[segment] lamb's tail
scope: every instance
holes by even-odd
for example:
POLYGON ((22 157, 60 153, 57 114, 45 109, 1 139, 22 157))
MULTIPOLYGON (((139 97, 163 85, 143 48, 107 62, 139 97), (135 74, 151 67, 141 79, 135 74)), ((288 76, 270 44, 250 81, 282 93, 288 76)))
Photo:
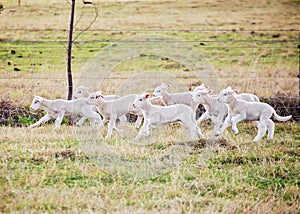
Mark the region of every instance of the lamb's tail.
POLYGON ((286 116, 285 117, 281 116, 278 115, 274 109, 273 114, 276 120, 281 121, 286 121, 292 118, 292 115, 286 116))

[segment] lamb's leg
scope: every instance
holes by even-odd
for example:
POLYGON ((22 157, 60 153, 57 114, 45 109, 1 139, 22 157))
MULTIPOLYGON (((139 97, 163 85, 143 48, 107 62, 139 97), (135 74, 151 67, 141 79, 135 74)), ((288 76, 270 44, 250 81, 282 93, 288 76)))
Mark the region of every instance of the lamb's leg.
POLYGON ((135 128, 138 129, 141 125, 143 117, 144 116, 138 115, 135 125, 135 128))
POLYGON ((143 131, 145 127, 145 123, 141 128, 137 135, 133 140, 134 141, 136 141, 140 139, 143 135, 143 131))
MULTIPOLYGON (((193 120, 187 119, 182 119, 181 121, 183 125, 187 127, 190 131, 190 135, 191 139, 195 139, 196 135, 196 133, 199 137, 200 138, 204 138, 204 136, 201 131, 200 129, 197 125, 196 121, 192 119, 193 120)), ((193 119, 193 116, 192 117, 193 119)))
POLYGON ((144 123, 136 137, 135 137, 133 141, 137 141, 138 140, 143 136, 149 136, 149 129, 151 124, 147 121, 144 121, 144 123))
POLYGON ((220 130, 220 134, 222 134, 230 125, 231 118, 230 114, 228 114, 225 119, 223 124, 220 130))
POLYGON ((261 140, 261 138, 265 135, 267 128, 267 127, 264 123, 260 123, 258 126, 258 132, 257 136, 253 139, 253 142, 257 142, 261 140))
POLYGON ((196 123, 196 131, 199 137, 200 138, 204 138, 204 136, 202 132, 201 131, 201 130, 197 125, 196 123))
POLYGON ((96 123, 99 127, 103 126, 103 122, 99 114, 95 112, 90 108, 84 108, 82 111, 83 116, 89 119, 91 123, 90 123, 92 128, 94 128, 94 127, 96 123))
POLYGON ((240 114, 238 114, 234 116, 231 118, 232 130, 232 131, 234 134, 238 134, 239 132, 239 131, 236 125, 237 123, 245 119, 245 116, 240 114))
POLYGON ((82 126, 82 125, 87 118, 83 116, 76 124, 76 126, 82 126))
POLYGON ((221 128, 224 116, 223 114, 219 114, 218 116, 214 118, 214 132, 215 136, 219 136, 222 132, 221 128))
POLYGON ((198 118, 197 123, 198 124, 205 120, 209 119, 210 117, 209 113, 207 111, 204 113, 198 118))
POLYGON ((119 118, 121 125, 123 125, 127 120, 127 119, 126 115, 121 115, 119 118))
POLYGON ((108 127, 107 136, 106 134, 105 138, 110 138, 112 134, 112 132, 115 127, 116 122, 117 118, 117 116, 115 115, 111 115, 108 127))
POLYGON ((51 117, 47 112, 47 114, 43 116, 40 120, 33 124, 29 126, 29 128, 33 128, 40 125, 41 124, 46 122, 50 120, 51 118, 51 117))
POLYGON ((148 121, 145 126, 145 129, 143 131, 145 137, 148 137, 150 133, 150 127, 151 123, 148 121))
POLYGON ((65 113, 65 111, 61 111, 57 113, 59 114, 58 115, 55 121, 55 129, 59 129, 63 118, 65 113))
POLYGON ((109 121, 110 120, 108 120, 105 118, 103 118, 102 123, 103 121, 103 125, 109 121))
POLYGON ((273 121, 270 119, 269 118, 267 126, 268 132, 267 140, 268 138, 268 140, 272 140, 274 135, 274 129, 275 125, 273 121))

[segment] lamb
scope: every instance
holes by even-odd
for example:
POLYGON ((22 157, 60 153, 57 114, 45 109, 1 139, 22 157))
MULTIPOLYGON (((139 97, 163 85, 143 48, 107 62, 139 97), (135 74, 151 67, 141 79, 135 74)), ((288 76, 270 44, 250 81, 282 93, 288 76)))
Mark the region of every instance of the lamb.
MULTIPOLYGON (((48 99, 38 96, 34 96, 34 98, 30 107, 30 109, 34 111, 38 109, 42 109, 48 113, 44 116, 38 121, 30 126, 29 128, 32 128, 38 126, 43 123, 48 121, 53 118, 56 118, 55 123, 55 129, 59 129, 63 118, 65 114, 65 113, 78 114, 78 113, 83 115, 83 116, 100 125, 103 125, 100 115, 93 111, 93 106, 88 105, 86 104, 86 100, 82 99, 74 100, 66 100, 60 99, 52 100, 48 99)), ((95 123, 90 123, 93 124, 95 123)))
MULTIPOLYGON (((89 89, 89 87, 86 87, 82 85, 77 88, 76 88, 73 98, 74 96, 74 99, 84 98, 88 98, 89 94, 90 94, 89 89)), ((106 101, 115 99, 122 97, 118 95, 106 95, 104 96, 103 96, 106 101)))
POLYGON ((139 140, 142 136, 148 137, 149 133, 150 126, 176 122, 180 121, 184 125, 190 130, 190 134, 191 138, 195 138, 196 134, 201 138, 204 137, 196 123, 195 116, 195 111, 189 106, 182 104, 177 104, 169 106, 161 106, 153 105, 149 100, 150 94, 141 95, 137 96, 133 102, 132 106, 137 109, 141 109, 143 113, 144 119, 144 123, 141 129, 138 134, 133 140, 135 141, 139 140))
MULTIPOLYGON (((207 119, 211 119, 214 125, 214 134, 217 136, 223 133, 225 129, 229 126, 230 122, 230 117, 231 117, 228 111, 228 107, 223 103, 218 101, 218 96, 216 95, 210 95, 211 91, 203 84, 201 84, 201 85, 194 89, 193 92, 193 102, 203 105, 206 111, 206 112, 202 114, 200 118, 197 120, 197 124, 207 119)), ((257 96, 252 94, 247 93, 244 93, 240 94, 235 94, 236 98, 245 100, 251 102, 258 102, 259 100, 257 96)))
POLYGON ((164 102, 167 106, 177 104, 184 104, 190 106, 196 111, 197 105, 192 100, 192 93, 190 92, 174 93, 172 94, 168 93, 168 89, 170 85, 163 83, 161 85, 156 87, 153 93, 153 97, 157 97, 159 96, 163 97, 163 100, 164 102))
POLYGON ((258 130, 257 136, 252 141, 256 142, 260 141, 265 134, 268 129, 268 134, 267 139, 269 140, 273 139, 274 134, 274 130, 275 124, 270 118, 274 115, 275 119, 279 121, 286 121, 292 118, 292 115, 287 116, 283 117, 278 115, 273 107, 265 103, 259 102, 250 102, 243 100, 239 100, 235 95, 235 90, 232 90, 230 86, 221 91, 218 98, 219 101, 225 103, 229 106, 232 116, 230 121, 232 125, 232 129, 234 133, 238 133, 237 130, 236 124, 241 121, 246 120, 260 120, 257 124, 258 130))
POLYGON ((138 119, 137 123, 140 123, 137 125, 140 125, 142 118, 142 111, 138 110, 132 108, 132 103, 136 96, 137 95, 133 94, 127 95, 118 99, 107 101, 104 98, 99 92, 95 92, 90 94, 88 100, 85 102, 89 105, 95 105, 100 113, 104 118, 105 121, 109 120, 108 130, 107 134, 105 138, 110 138, 112 134, 112 130, 114 129, 118 132, 120 132, 120 130, 116 128, 116 119, 122 115, 127 115, 125 114, 133 112, 138 115, 138 119))
MULTIPOLYGON (((87 99, 90 93, 89 91, 89 87, 86 87, 82 85, 78 87, 77 87, 74 94, 74 99, 83 99, 81 98, 87 99)), ((105 100, 109 101, 110 100, 116 99, 122 97, 118 95, 106 95, 104 96, 103 96, 105 100)), ((83 116, 76 124, 77 126, 81 126, 87 118, 83 116)), ((119 120, 122 122, 120 123, 125 123, 127 120, 126 116, 124 115, 123 115, 119 117, 119 120)), ((97 111, 96 109, 95 111, 97 111)))

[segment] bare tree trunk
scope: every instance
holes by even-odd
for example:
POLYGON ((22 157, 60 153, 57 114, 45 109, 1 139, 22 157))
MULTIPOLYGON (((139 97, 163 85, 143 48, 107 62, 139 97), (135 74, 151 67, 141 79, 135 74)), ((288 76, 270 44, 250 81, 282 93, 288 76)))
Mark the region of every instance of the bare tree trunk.
POLYGON ((71 66, 72 50, 72 44, 73 28, 74 18, 75 4, 75 0, 72 0, 71 14, 70 23, 69 36, 68 45, 67 62, 67 67, 68 85, 68 100, 71 100, 72 98, 73 85, 72 78, 71 66))

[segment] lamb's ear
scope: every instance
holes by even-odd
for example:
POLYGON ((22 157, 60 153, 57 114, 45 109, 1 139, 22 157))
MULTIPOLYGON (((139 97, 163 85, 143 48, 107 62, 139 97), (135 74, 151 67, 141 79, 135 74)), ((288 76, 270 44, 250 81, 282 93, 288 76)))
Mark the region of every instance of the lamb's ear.
POLYGON ((165 88, 167 88, 171 85, 164 83, 162 83, 161 86, 165 88))
POLYGON ((237 94, 240 92, 236 89, 234 89, 234 92, 237 94))
POLYGON ((34 94, 34 98, 39 101, 40 101, 42 97, 35 95, 34 94))
POLYGON ((205 84, 203 83, 198 87, 201 88, 206 88, 205 84))
POLYGON ((151 97, 152 96, 148 93, 143 96, 147 99, 151 97))
POLYGON ((89 91, 89 87, 83 86, 82 85, 82 89, 87 90, 85 91, 89 91))
POLYGON ((232 90, 231 86, 229 86, 225 89, 229 90, 232 90))
POLYGON ((101 94, 97 94, 96 96, 96 100, 97 99, 101 97, 103 99, 104 98, 101 94))
POLYGON ((208 90, 208 93, 211 94, 213 93, 213 90, 208 90))

